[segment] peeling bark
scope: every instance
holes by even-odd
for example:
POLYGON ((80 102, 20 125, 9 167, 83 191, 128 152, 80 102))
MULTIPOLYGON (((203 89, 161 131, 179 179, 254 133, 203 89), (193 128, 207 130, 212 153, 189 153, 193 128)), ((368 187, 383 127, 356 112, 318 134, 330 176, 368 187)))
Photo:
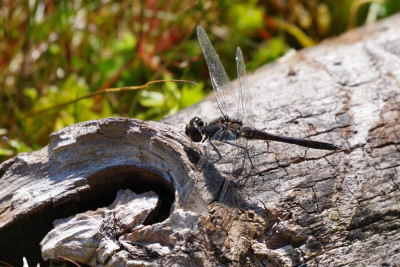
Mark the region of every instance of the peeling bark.
MULTIPOLYGON (((83 216, 101 219, 100 224, 110 226, 100 229, 96 245, 111 239, 116 249, 107 254, 97 246, 94 254, 78 262, 95 265, 122 265, 126 264, 203 266, 218 265, 236 266, 248 264, 258 266, 279 265, 290 266, 304 264, 312 266, 364 265, 394 265, 400 261, 400 49, 399 14, 374 25, 357 29, 264 67, 249 76, 248 81, 254 112, 259 115, 255 126, 271 133, 335 143, 344 146, 340 151, 326 152, 273 142, 250 141, 252 159, 258 172, 230 181, 235 192, 226 196, 240 198, 240 206, 225 206, 217 202, 226 173, 213 166, 204 170, 199 168, 202 147, 188 141, 183 135, 183 125, 196 115, 209 121, 219 115, 215 101, 210 98, 164 121, 181 129, 161 123, 143 122, 131 119, 111 118, 72 125, 51 135, 49 146, 37 152, 21 154, 0 165, 0 259, 18 265, 22 258, 39 251, 41 242, 44 257, 57 260, 56 256, 50 257, 44 248, 50 244, 49 236, 54 232, 61 241, 67 231, 52 230, 52 220, 71 217, 62 222, 72 222, 83 216), (106 212, 117 213, 110 205, 119 189, 128 188, 139 194, 150 191, 156 192, 162 202, 148 210, 144 219, 138 215, 130 217, 122 224, 117 220, 104 220, 106 212), (174 198, 174 205, 168 210, 174 198)), ((65 242, 54 255, 65 252, 65 242)), ((32 255, 28 260, 33 264, 40 260, 32 255)), ((73 260, 74 254, 65 254, 73 260)))

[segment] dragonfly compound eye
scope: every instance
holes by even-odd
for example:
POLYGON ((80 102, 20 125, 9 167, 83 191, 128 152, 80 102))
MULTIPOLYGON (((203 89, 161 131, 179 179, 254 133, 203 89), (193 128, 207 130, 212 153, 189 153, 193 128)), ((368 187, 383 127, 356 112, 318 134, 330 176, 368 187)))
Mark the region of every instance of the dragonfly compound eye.
POLYGON ((193 125, 197 124, 198 121, 201 120, 199 117, 195 117, 191 119, 189 123, 189 125, 193 125))
POLYGON ((197 126, 201 128, 204 127, 204 121, 199 118, 198 119, 196 122, 197 126))
POLYGON ((192 141, 196 142, 200 142, 202 140, 202 136, 201 132, 199 128, 197 128, 195 124, 188 124, 185 129, 185 133, 192 141))

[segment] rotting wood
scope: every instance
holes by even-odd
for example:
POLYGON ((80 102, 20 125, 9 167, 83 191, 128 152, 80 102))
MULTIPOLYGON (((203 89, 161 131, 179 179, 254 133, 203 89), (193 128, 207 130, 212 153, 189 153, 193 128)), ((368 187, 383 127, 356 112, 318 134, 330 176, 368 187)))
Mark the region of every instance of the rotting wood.
MULTIPOLYGON (((0 250, 12 256, 25 256, 26 251, 19 244, 33 242, 32 229, 38 229, 31 250, 40 249, 38 244, 51 228, 50 221, 44 219, 61 218, 107 206, 112 202, 117 189, 137 186, 144 189, 162 188, 160 195, 173 196, 179 201, 170 214, 128 231, 119 237, 119 250, 103 262, 97 261, 98 265, 118 262, 118 254, 131 264, 230 265, 298 265, 304 263, 311 266, 364 265, 393 265, 400 262, 400 49, 400 14, 372 25, 355 30, 262 68, 248 77, 254 110, 261 117, 256 125, 272 133, 331 142, 345 146, 343 150, 334 152, 317 151, 279 143, 254 142, 254 161, 261 175, 248 178, 240 193, 248 209, 240 211, 210 202, 217 197, 223 176, 204 177, 197 168, 201 147, 189 142, 176 128, 162 124, 112 118, 73 125, 51 135, 49 147, 33 153, 20 155, 0 165, 0 250), (205 212, 202 200, 209 204, 209 214, 205 212), (109 201, 93 204, 101 196, 109 201), (219 217, 216 225, 214 215, 219 217)), ((214 100, 211 98, 164 121, 182 128, 194 115, 209 120, 219 116, 214 100)), ((2 254, 0 260, 8 260, 2 254)))

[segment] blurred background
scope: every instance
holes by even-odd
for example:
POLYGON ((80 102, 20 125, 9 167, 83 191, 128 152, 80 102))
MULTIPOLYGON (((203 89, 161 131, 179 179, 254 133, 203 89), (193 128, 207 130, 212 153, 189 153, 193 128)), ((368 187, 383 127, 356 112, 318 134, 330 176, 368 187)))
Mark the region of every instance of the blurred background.
POLYGON ((291 48, 299 49, 315 45, 325 38, 337 35, 351 28, 375 22, 400 10, 400 0, 309 0, 211 1, 173 0, 109 1, 105 0, 75 1, 32 0, 26 1, 0 0, 0 137, 0 162, 21 152, 36 150, 48 144, 50 133, 76 122, 113 116, 119 116, 151 120, 159 120, 199 101, 211 90, 208 73, 195 32, 197 24, 204 27, 232 79, 236 76, 234 60, 236 47, 241 46, 249 72, 281 56, 291 48), (156 84, 144 89, 103 94, 77 101, 73 100, 93 92, 99 92, 111 87, 136 86, 160 79, 181 79, 197 82, 198 86, 181 83, 171 83, 156 84), (68 101, 73 101, 70 105, 58 106, 68 101))

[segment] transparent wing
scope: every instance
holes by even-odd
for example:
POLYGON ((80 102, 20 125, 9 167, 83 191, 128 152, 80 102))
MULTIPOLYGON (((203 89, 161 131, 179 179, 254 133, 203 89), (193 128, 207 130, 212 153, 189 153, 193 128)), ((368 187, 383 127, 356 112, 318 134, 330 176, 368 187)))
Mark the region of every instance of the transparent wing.
POLYGON ((204 29, 200 26, 197 26, 197 31, 199 42, 206 60, 210 75, 217 103, 221 112, 225 115, 229 117, 237 115, 232 110, 232 105, 237 104, 236 90, 232 86, 218 55, 215 50, 210 41, 204 29))
POLYGON ((207 147, 209 159, 214 160, 218 158, 220 159, 214 163, 215 167, 224 178, 224 183, 220 185, 222 186, 218 201, 228 206, 237 208, 240 202, 239 199, 239 195, 236 189, 241 176, 249 173, 250 169, 249 163, 247 157, 247 148, 248 140, 244 138, 237 138, 229 129, 225 129, 218 132, 211 138, 210 143, 207 147), (221 156, 221 159, 217 154, 218 152, 221 156))
POLYGON ((243 54, 240 48, 241 47, 237 47, 236 57, 237 73, 239 83, 238 98, 238 119, 242 120, 247 126, 254 126, 253 119, 254 119, 254 115, 252 107, 251 100, 248 93, 248 87, 246 71, 244 61, 243 54))
MULTIPOLYGON (((246 92, 247 88, 245 67, 242 53, 239 47, 237 51, 236 58, 238 80, 238 86, 232 86, 221 62, 206 33, 202 27, 198 25, 197 30, 198 38, 205 58, 207 63, 217 103, 222 114, 234 119, 242 120, 248 124, 245 120, 249 118, 252 114, 251 104, 246 92)), ((245 173, 249 167, 246 159, 248 155, 247 148, 248 143, 246 138, 237 138, 235 134, 230 131, 230 129, 226 129, 218 132, 212 136, 206 150, 206 157, 208 162, 213 162, 224 176, 227 180, 223 186, 220 197, 220 201, 227 204, 233 200, 232 191, 232 182, 245 173)))

